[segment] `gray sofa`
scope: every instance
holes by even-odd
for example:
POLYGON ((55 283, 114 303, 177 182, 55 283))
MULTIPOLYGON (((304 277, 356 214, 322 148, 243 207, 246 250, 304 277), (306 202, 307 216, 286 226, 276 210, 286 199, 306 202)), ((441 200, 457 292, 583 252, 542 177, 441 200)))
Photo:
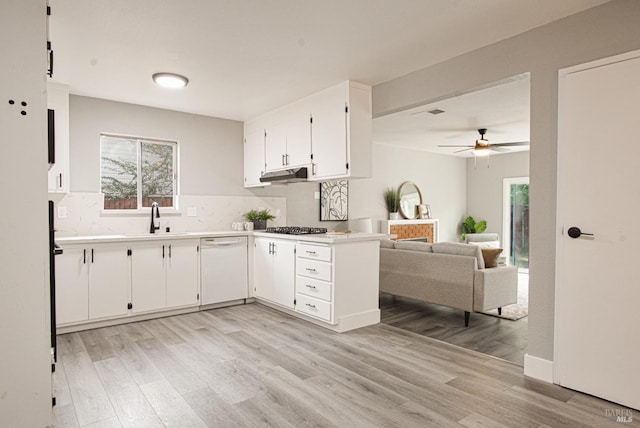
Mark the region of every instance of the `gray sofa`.
POLYGON ((470 312, 483 312, 497 308, 500 313, 502 307, 517 302, 517 268, 513 266, 500 266, 492 268, 485 268, 481 248, 474 245, 447 242, 437 243, 381 241, 380 258, 380 274, 379 279, 380 291, 394 295, 407 297, 459 309, 465 311, 465 327, 469 324, 470 312))

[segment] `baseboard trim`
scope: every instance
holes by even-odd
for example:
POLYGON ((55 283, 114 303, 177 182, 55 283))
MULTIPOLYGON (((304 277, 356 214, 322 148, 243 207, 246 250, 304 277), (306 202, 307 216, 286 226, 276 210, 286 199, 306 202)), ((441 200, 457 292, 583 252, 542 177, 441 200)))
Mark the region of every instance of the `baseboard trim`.
POLYGON ((525 354, 524 359, 524 375, 530 377, 550 383, 553 383, 553 361, 546 360, 544 359, 527 354, 525 354))

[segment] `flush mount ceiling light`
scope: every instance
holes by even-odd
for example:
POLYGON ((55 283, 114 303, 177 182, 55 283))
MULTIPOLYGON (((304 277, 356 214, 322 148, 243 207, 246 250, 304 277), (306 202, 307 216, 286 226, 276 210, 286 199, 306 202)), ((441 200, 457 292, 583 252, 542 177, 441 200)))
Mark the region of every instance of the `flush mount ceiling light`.
POLYGON ((155 73, 152 77, 153 81, 160 86, 167 88, 180 88, 185 87, 188 83, 188 79, 185 77, 177 74, 171 73, 155 73))

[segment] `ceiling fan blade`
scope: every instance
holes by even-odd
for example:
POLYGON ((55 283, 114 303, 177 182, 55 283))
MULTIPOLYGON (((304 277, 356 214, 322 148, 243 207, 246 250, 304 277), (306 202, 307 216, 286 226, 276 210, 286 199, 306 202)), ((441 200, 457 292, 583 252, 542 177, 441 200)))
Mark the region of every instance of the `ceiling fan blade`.
POLYGON ((454 153, 458 153, 466 151, 469 151, 474 149, 474 147, 470 147, 465 149, 454 151, 454 153))
POLYGON ((497 152, 509 152, 511 151, 505 148, 499 147, 495 147, 495 145, 491 145, 493 146, 490 146, 490 150, 497 152))
POLYGON ((475 146, 471 145, 438 145, 438 147, 463 147, 472 148, 475 146))
POLYGON ((531 144, 527 141, 522 141, 524 142, 515 142, 503 143, 499 143, 491 144, 491 146, 507 147, 512 146, 525 146, 531 144))

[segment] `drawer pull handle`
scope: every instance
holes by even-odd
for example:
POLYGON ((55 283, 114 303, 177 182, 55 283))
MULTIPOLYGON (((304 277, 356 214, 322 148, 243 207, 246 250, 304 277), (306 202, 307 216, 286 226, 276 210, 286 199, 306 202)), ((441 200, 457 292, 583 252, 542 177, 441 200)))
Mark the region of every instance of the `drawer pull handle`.
POLYGON ((314 251, 306 250, 306 253, 309 254, 313 255, 317 254, 316 251, 314 251))
POLYGON ((315 309, 316 307, 314 304, 306 303, 306 306, 311 307, 309 308, 315 309))
POLYGON ((308 271, 311 272, 316 272, 316 269, 314 268, 304 268, 308 271))
POLYGON ((312 285, 306 284, 306 287, 312 289, 316 289, 316 286, 312 285))

